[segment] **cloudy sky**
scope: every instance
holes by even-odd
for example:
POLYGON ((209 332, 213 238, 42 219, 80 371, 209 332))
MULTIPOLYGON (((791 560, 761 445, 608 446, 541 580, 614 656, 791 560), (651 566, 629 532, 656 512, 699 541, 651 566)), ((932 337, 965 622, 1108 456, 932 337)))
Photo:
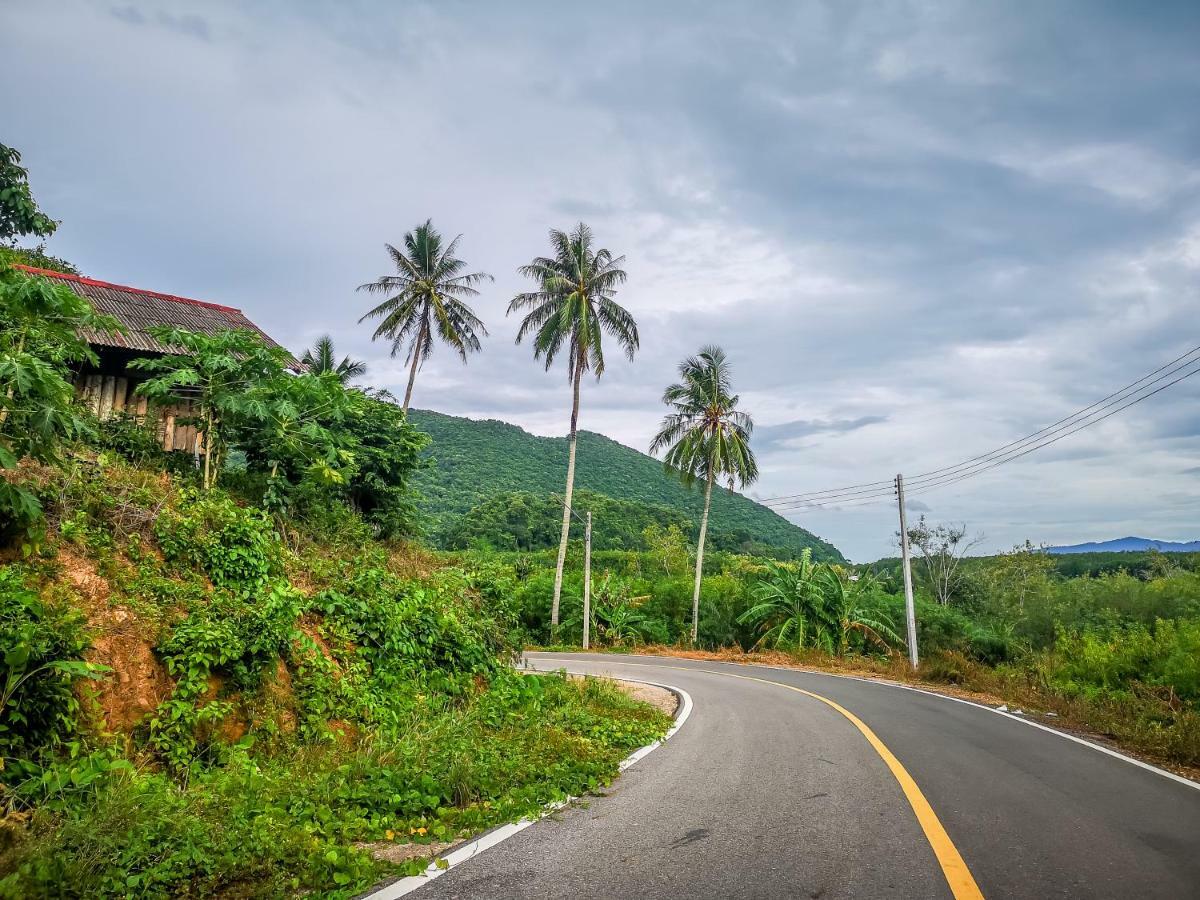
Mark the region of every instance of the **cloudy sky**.
MULTIPOLYGON (((462 256, 497 278, 476 304, 492 335, 468 367, 442 351, 421 371, 413 403, 452 413, 509 420, 540 434, 565 433, 570 400, 564 371, 543 372, 503 312, 522 284, 515 267, 547 249, 546 230, 586 219, 603 245, 625 255, 629 281, 620 298, 640 322, 643 348, 633 364, 618 362, 585 389, 582 425, 644 450, 662 413, 659 397, 681 356, 715 340, 729 351, 745 407, 755 415, 762 477, 751 493, 766 498, 934 469, 998 447, 1094 401, 1200 342, 1200 8, 1193 3, 599 3, 47 3, 0 0, 0 80, 8 84, 0 140, 22 150, 41 206, 64 223, 48 247, 94 277, 235 305, 293 349, 329 331, 341 349, 370 361, 372 383, 403 390, 404 368, 356 322, 367 302, 353 287, 388 270, 383 247, 429 216, 445 232, 463 235, 462 256)), ((1166 539, 1200 538, 1200 377, 1046 450, 911 503, 937 521, 965 521, 994 550, 1021 541, 1070 542, 1135 534, 1166 539)), ((860 560, 890 552, 895 510, 886 505, 802 510, 794 518, 860 560)))

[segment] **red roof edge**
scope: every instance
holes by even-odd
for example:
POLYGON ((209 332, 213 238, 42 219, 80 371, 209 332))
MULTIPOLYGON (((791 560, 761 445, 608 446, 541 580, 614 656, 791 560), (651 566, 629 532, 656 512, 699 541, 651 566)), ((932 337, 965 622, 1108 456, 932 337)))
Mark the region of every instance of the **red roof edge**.
POLYGON ((132 287, 90 278, 30 266, 22 264, 13 264, 13 268, 19 269, 33 274, 62 279, 88 285, 118 290, 146 296, 208 308, 226 312, 241 313, 240 309, 214 303, 132 287))

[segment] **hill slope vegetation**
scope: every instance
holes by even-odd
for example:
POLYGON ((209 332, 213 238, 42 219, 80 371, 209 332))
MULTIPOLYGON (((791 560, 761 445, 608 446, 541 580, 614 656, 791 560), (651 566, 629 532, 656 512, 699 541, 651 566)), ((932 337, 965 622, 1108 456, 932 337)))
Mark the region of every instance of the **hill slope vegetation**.
MULTIPOLYGON (((433 437, 427 455, 437 463, 419 473, 414 481, 433 537, 445 545, 451 534, 461 534, 458 520, 476 507, 503 493, 518 492, 542 496, 562 493, 567 461, 567 439, 534 436, 514 425, 496 420, 472 420, 414 408, 408 418, 417 428, 433 437)), ((703 495, 666 474, 660 461, 593 432, 580 431, 576 488, 624 501, 680 511, 697 524, 703 503, 703 495)), ((741 494, 723 490, 714 492, 710 537, 714 549, 750 552, 791 558, 810 547, 815 558, 842 562, 843 557, 835 547, 741 494)))

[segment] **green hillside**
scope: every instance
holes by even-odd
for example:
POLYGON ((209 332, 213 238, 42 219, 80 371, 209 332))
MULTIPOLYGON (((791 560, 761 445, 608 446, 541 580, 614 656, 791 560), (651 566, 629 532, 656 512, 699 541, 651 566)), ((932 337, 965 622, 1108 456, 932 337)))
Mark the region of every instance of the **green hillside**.
MULTIPOLYGON (((563 492, 568 450, 567 439, 534 436, 514 425, 496 420, 472 420, 414 408, 410 413, 410 421, 433 438, 427 454, 436 462, 415 480, 435 540, 459 531, 458 520, 472 508, 504 492, 524 492, 544 496, 563 492)), ((683 511, 696 528, 704 501, 700 490, 689 490, 664 472, 660 461, 595 433, 582 430, 579 435, 576 487, 613 498, 683 511)), ((747 497, 724 490, 714 490, 710 534, 711 546, 717 549, 756 551, 789 558, 809 546, 817 558, 840 561, 844 558, 836 548, 747 497)))

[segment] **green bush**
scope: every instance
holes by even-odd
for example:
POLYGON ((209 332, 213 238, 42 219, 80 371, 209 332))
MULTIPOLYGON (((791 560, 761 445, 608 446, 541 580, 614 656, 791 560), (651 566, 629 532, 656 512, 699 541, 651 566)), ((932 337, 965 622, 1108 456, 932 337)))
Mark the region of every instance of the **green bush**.
POLYGON ((36 759, 54 750, 75 733, 80 706, 71 686, 76 678, 100 674, 100 667, 88 666, 81 658, 90 645, 82 613, 75 609, 43 601, 27 588, 15 567, 0 568, 0 653, 3 659, 4 678, 0 682, 0 759, 11 759, 17 763, 0 767, 0 782, 13 783, 28 775, 29 769, 19 761, 36 759))
POLYGON ((1167 689, 1172 696, 1193 702, 1200 701, 1200 622, 1178 622, 1159 620, 1150 628, 1136 623, 1105 628, 1093 628, 1077 632, 1061 631, 1057 640, 1048 677, 1054 686, 1070 694, 1132 693, 1138 684, 1167 689))
POLYGON ((187 490, 181 495, 178 506, 159 517, 154 526, 154 534, 168 562, 202 571, 216 587, 244 593, 253 592, 263 587, 267 580, 281 572, 281 545, 270 518, 260 509, 240 507, 222 493, 187 490))

